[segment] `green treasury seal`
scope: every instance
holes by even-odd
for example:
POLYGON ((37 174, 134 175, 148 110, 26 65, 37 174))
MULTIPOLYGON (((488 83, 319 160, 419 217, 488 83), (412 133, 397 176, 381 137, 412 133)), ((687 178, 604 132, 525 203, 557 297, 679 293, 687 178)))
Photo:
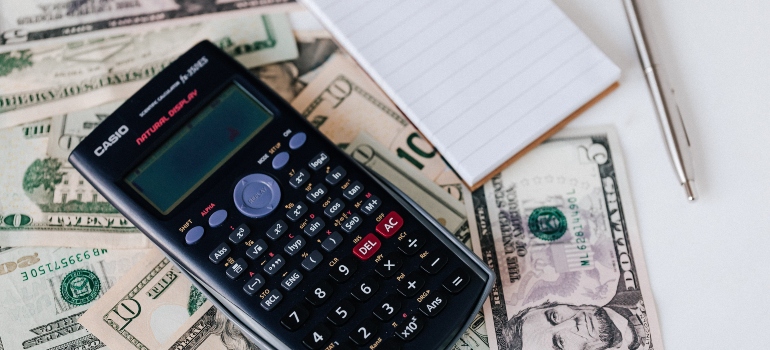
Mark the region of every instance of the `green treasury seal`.
POLYGON ((554 207, 538 207, 530 215, 528 221, 528 226, 531 232, 537 237, 546 241, 553 241, 557 240, 563 236, 567 229, 567 221, 565 215, 558 209, 554 207))
POLYGON ((91 271, 83 269, 79 269, 73 271, 66 275, 62 281, 60 289, 61 295, 64 300, 69 303, 76 306, 88 304, 98 298, 101 287, 101 283, 99 277, 91 271))

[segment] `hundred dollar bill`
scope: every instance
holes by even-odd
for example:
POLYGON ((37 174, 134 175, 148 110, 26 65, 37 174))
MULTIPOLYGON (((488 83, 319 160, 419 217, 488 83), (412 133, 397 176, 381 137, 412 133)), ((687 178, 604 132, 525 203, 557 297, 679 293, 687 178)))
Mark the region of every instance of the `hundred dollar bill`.
POLYGON ((396 156, 419 170, 429 179, 435 182, 456 198, 461 199, 461 181, 451 170, 431 144, 422 137, 416 129, 367 75, 350 58, 340 55, 324 65, 323 69, 313 80, 290 104, 331 140, 343 148, 355 138, 360 131, 366 131, 380 143, 396 154, 396 156))
POLYGON ((438 186, 427 179, 416 169, 399 159, 365 131, 361 131, 355 139, 351 141, 346 150, 352 157, 368 168, 386 179, 402 191, 423 208, 443 226, 453 233, 458 232, 467 221, 464 208, 461 202, 452 197, 438 186))
POLYGON ((92 107, 106 102, 128 97, 154 76, 194 45, 205 39, 210 40, 247 67, 252 67, 296 58, 298 54, 296 45, 287 16, 282 13, 221 19, 116 36, 69 43, 36 47, 30 49, 0 53, 0 127, 6 127, 76 110, 92 107))
POLYGON ((0 311, 0 350, 45 350, 49 349, 66 350, 105 348, 103 343, 80 325, 76 320, 98 299, 104 294, 147 250, 114 250, 85 248, 0 247, 0 293, 2 300, 0 311))
POLYGON ((128 248, 147 248, 149 240, 99 194, 67 161, 69 150, 104 118, 117 108, 115 103, 84 111, 0 130, 0 143, 4 148, 0 155, 0 246, 92 246, 128 248))
POLYGON ((22 48, 68 39, 112 35, 145 29, 149 26, 153 27, 175 25, 191 21, 199 21, 245 14, 252 15, 260 13, 292 10, 302 8, 292 0, 52 0, 5 0, 0 3, 0 51, 5 47, 22 48))
POLYGON ((170 342, 173 344, 181 341, 185 344, 175 344, 172 349, 195 349, 202 345, 201 349, 255 349, 240 332, 236 326, 224 318, 202 294, 157 248, 146 255, 116 284, 80 318, 79 322, 111 349, 135 349, 146 350, 169 349, 173 346, 162 344, 170 342), (220 344, 249 344, 250 347, 227 347, 220 344), (195 334, 189 338, 177 336, 177 334, 195 334))
POLYGON ((524 350, 537 349, 663 349, 660 329, 648 277, 619 145, 613 129, 564 131, 540 145, 471 194, 465 204, 472 216, 471 227, 474 250, 498 276, 490 296, 483 309, 491 348, 524 350))

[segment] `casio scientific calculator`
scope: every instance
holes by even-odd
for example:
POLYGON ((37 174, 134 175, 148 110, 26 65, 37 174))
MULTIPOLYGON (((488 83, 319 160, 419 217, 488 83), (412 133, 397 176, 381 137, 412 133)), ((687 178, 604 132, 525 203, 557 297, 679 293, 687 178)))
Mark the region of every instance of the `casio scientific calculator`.
POLYGON ((286 102, 210 42, 203 41, 172 63, 99 125, 71 154, 70 161, 102 195, 154 242, 229 317, 261 348, 296 349, 439 349, 453 345, 468 326, 491 289, 494 276, 482 262, 404 194, 366 170, 315 129, 286 102))

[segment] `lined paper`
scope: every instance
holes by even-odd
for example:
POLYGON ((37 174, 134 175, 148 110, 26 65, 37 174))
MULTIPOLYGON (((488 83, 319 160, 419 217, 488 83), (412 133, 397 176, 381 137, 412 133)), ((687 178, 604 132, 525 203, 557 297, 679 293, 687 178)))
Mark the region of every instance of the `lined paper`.
POLYGON ((467 184, 472 187, 574 112, 607 89, 619 79, 620 71, 564 14, 551 0, 443 0, 305 0, 306 5, 311 8, 331 32, 443 156, 467 184))

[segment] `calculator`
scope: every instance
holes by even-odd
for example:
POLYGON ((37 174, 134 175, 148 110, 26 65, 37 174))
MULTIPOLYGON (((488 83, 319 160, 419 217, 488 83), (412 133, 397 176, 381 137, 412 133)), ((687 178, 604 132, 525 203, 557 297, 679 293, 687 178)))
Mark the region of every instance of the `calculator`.
POLYGON ((264 349, 442 349, 452 346, 471 323, 491 289, 495 276, 478 258, 403 193, 353 160, 313 127, 285 101, 212 43, 204 40, 170 64, 82 140, 69 157, 71 164, 113 205, 156 244, 202 292, 258 346, 264 349))

